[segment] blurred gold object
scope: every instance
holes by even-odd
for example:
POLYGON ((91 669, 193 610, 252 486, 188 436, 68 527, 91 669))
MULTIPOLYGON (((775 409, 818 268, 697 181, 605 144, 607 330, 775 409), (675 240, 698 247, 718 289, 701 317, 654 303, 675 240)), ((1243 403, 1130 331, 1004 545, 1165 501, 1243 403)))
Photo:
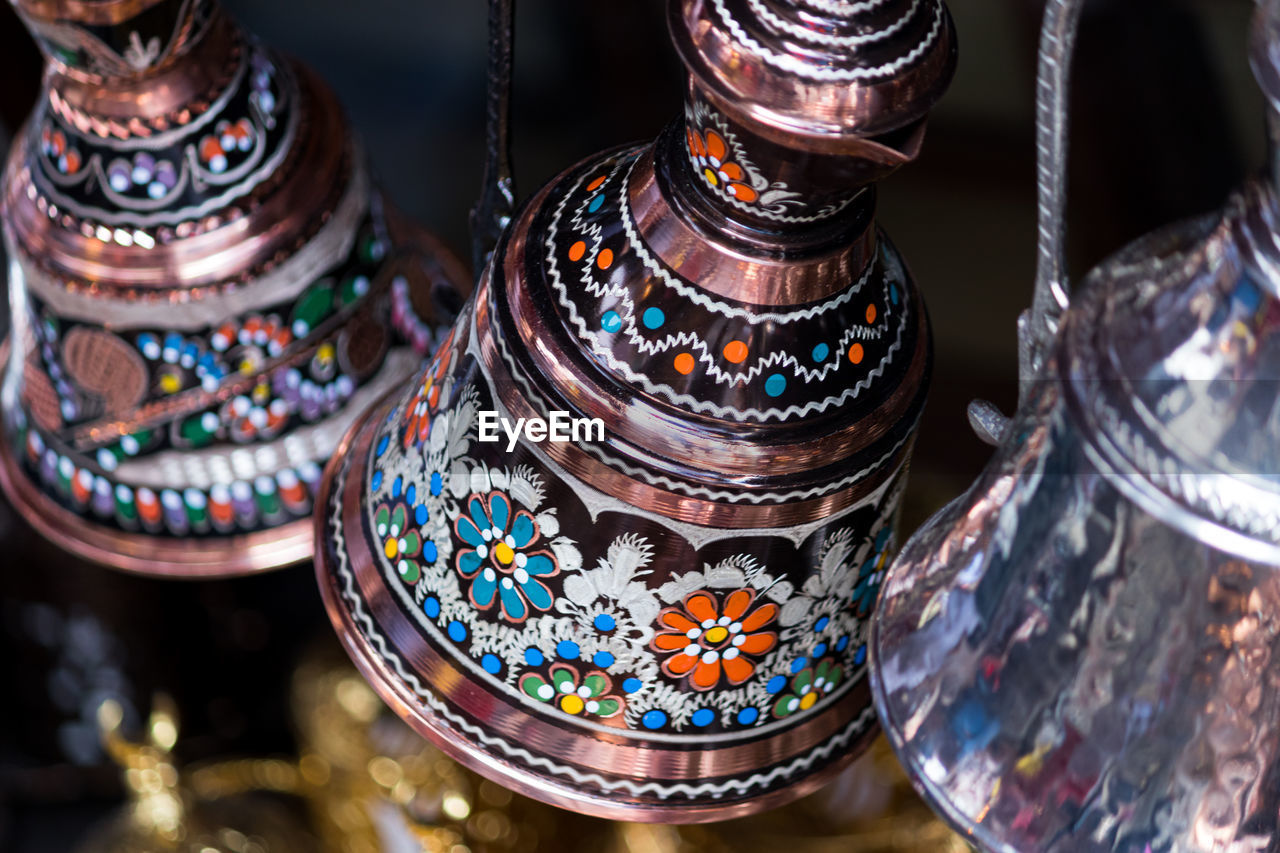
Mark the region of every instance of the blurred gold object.
POLYGON ((539 850, 596 852, 608 849, 614 829, 610 823, 553 808, 518 795, 463 768, 414 733, 390 712, 353 668, 318 659, 303 664, 294 675, 293 704, 301 751, 298 770, 324 850, 334 853, 392 853, 421 850, 425 853, 528 853, 539 850))
POLYGON ((289 791, 288 764, 280 761, 249 761, 215 765, 183 775, 176 766, 172 753, 178 737, 177 714, 170 699, 159 697, 148 721, 145 743, 132 743, 121 734, 123 710, 113 699, 102 703, 97 714, 105 749, 123 770, 123 779, 131 801, 120 813, 98 828, 77 848, 79 853, 271 853, 312 850, 317 846, 313 837, 283 803, 262 795, 265 791, 289 791), (212 778, 222 780, 221 786, 207 784, 212 778))
POLYGON ((972 848, 946 826, 917 797, 883 737, 878 737, 867 754, 823 789, 788 806, 749 817, 712 824, 674 827, 639 824, 617 824, 617 840, 610 853, 843 853, 966 853, 972 848))

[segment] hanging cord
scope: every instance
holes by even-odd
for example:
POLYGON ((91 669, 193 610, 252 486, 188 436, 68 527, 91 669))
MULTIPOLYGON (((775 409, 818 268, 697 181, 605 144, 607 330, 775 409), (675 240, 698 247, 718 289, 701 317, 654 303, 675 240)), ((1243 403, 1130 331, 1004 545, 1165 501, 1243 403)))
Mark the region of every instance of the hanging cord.
MULTIPOLYGON (((1065 219, 1068 151, 1068 106, 1071 64, 1083 0, 1048 0, 1043 18, 1038 57, 1036 97, 1037 187, 1037 269, 1031 308, 1018 318, 1019 382, 1019 407, 1028 400, 1031 384, 1037 376, 1069 304, 1069 284, 1066 276, 1065 255, 1066 224, 1065 219)), ((998 445, 1010 421, 992 403, 976 400, 968 406, 969 423, 981 439, 990 444, 998 445)))
POLYGON ((510 105, 514 27, 514 0, 489 0, 488 25, 489 34, 486 102, 486 152, 480 197, 470 215, 474 272, 478 279, 503 232, 513 217, 515 193, 510 154, 510 105))

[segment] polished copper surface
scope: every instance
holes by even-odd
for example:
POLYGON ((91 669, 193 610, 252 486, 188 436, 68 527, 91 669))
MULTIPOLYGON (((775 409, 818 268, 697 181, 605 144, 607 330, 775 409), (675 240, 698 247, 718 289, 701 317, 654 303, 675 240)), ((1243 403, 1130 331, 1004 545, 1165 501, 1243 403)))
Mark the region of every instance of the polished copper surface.
MULTIPOLYGON (((438 691, 456 711, 513 742, 565 760, 587 771, 608 767, 611 774, 641 782, 652 780, 704 780, 758 769, 803 753, 827 738, 869 700, 865 683, 806 724, 756 744, 733 747, 703 747, 693 763, 666 752, 630 743, 623 737, 586 739, 554 724, 546 723, 475 683, 447 657, 426 643, 390 596, 364 540, 352 539, 348 553, 359 595, 373 620, 411 670, 438 691)), ((789 788, 730 806, 666 807, 630 802, 622 794, 589 795, 503 760, 491 749, 470 739, 448 720, 425 711, 420 698, 370 639, 366 627, 357 622, 344 598, 352 593, 317 561, 321 597, 347 652, 366 679, 396 713, 455 760, 521 794, 557 806, 606 818, 631 821, 696 823, 723 820, 777 806, 813 792, 839 773, 857 754, 846 751, 838 761, 789 788)), ((339 523, 349 531, 361 528, 361 490, 367 487, 357 476, 340 481, 341 466, 329 466, 321 491, 322 506, 336 498, 346 509, 339 523)), ((374 433, 356 426, 335 454, 335 459, 364 458, 374 433)), ((316 519, 316 541, 328 542, 333 520, 318 512, 316 519)), ((385 401, 366 416, 373 422, 386 414, 385 401)))
POLYGON ((259 571, 304 559, 309 551, 308 518, 324 462, 358 412, 406 376, 438 340, 465 290, 466 272, 444 247, 387 210, 332 92, 310 71, 260 45, 210 0, 49 4, 32 0, 17 7, 47 58, 44 90, 8 161, 0 202, 13 296, 13 348, 5 384, 5 487, 39 530, 77 554, 117 568, 166 576, 202 577, 259 571))
MULTIPOLYGON (((514 215, 463 314, 419 376, 355 424, 325 476, 317 519, 317 571, 331 620, 356 664, 397 713, 468 766, 535 798, 600 816, 639 821, 701 822, 750 813, 795 799, 828 779, 869 743, 875 729, 865 674, 867 620, 889 552, 932 359, 924 305, 899 254, 875 223, 875 181, 914 156, 921 139, 923 101, 883 106, 888 135, 850 118, 844 146, 817 148, 750 112, 722 110, 687 55, 693 76, 681 116, 648 145, 608 150, 564 170, 514 215), (557 417, 600 429, 580 437, 544 440, 557 417), (507 434, 483 433, 501 419, 507 434)), ((878 19, 851 23, 856 28, 886 27, 881 38, 847 42, 839 51, 850 68, 883 62, 880 51, 943 50, 935 85, 949 77, 948 41, 878 19)), ((810 56, 794 72, 769 65, 770 85, 785 87, 826 67, 810 56)), ((794 3, 748 0, 751 5, 795 11, 794 3)), ((696 4, 672 0, 672 20, 696 4)), ((946 23, 940 4, 916 4, 946 23)))

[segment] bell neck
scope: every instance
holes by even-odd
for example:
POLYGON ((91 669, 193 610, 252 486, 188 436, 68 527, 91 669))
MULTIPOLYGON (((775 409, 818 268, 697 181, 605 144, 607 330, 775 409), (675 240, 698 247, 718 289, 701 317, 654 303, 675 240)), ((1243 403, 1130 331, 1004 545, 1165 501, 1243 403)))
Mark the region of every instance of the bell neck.
POLYGON ((18 14, 40 48, 55 86, 61 80, 118 89, 144 87, 179 64, 197 64, 208 59, 198 49, 210 32, 230 25, 213 0, 11 0, 18 14))
POLYGON ((803 139, 718 106, 692 81, 686 96, 683 116, 659 139, 654 165, 678 205, 702 220, 715 232, 737 237, 768 251, 818 251, 849 241, 864 230, 874 205, 873 183, 916 157, 923 135, 924 121, 876 139, 844 140, 838 153, 810 150, 803 139))

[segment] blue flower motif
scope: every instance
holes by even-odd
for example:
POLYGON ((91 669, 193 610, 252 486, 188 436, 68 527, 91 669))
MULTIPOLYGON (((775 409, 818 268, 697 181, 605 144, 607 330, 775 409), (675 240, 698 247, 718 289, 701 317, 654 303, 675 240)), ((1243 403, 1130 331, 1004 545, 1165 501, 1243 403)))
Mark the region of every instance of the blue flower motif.
POLYGON ((516 623, 526 620, 531 609, 546 611, 551 607, 553 596, 541 579, 552 577, 559 571, 554 555, 546 549, 541 549, 540 534, 536 520, 524 509, 513 509, 510 497, 497 489, 486 495, 472 494, 467 502, 468 515, 461 515, 455 523, 455 533, 468 547, 458 549, 455 566, 462 578, 471 579, 470 600, 477 609, 488 610, 498 601, 503 618, 516 623))

